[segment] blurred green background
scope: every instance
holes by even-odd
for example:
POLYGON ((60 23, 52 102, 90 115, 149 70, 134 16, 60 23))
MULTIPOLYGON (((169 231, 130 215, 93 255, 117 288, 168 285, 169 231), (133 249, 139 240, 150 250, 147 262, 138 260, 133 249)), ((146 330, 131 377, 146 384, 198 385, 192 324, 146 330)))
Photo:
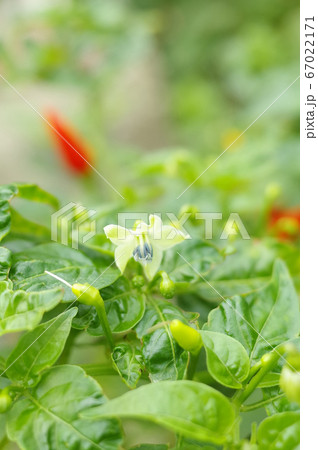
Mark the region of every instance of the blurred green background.
MULTIPOLYGON (((249 0, 147 1, 71 0, 50 2, 46 0, 1 0, 0 5, 0 73, 43 115, 52 108, 77 130, 94 151, 94 167, 125 196, 132 209, 178 211, 184 203, 195 203, 203 210, 234 210, 255 217, 272 186, 279 187, 279 204, 286 206, 298 205, 298 184, 299 84, 298 80, 178 201, 177 196, 243 132, 299 75, 298 1, 281 0, 256 2, 249 0)), ((57 154, 44 122, 13 90, 0 80, 1 183, 28 181, 37 183, 66 201, 85 202, 120 201, 120 197, 94 173, 89 181, 71 173, 57 154)))

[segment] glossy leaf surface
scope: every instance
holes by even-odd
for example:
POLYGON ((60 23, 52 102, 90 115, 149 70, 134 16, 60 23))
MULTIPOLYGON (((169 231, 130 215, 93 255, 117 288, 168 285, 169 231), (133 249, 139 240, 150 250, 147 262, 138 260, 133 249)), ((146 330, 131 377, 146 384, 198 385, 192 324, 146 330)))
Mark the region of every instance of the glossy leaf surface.
POLYGON ((135 388, 138 381, 141 375, 142 367, 142 356, 140 350, 135 346, 130 345, 125 343, 122 343, 114 348, 112 355, 112 359, 115 366, 119 374, 123 380, 129 388, 135 388))
POLYGON ((249 359, 246 351, 240 342, 224 334, 215 332, 205 331, 200 332, 206 353, 207 367, 209 372, 214 379, 225 386, 236 389, 242 388, 242 383, 248 376, 250 368, 249 359))
POLYGON ((76 299, 70 288, 64 285, 59 281, 44 272, 47 270, 57 275, 71 284, 76 282, 83 283, 89 283, 99 289, 109 285, 115 281, 119 275, 119 271, 113 267, 97 268, 90 259, 80 252, 63 245, 56 243, 49 243, 36 246, 14 255, 12 268, 10 274, 16 289, 23 289, 27 291, 50 289, 54 287, 63 285, 65 290, 64 301, 70 301, 76 299))
POLYGON ((102 405, 107 401, 96 381, 86 375, 82 369, 76 366, 65 365, 51 368, 43 375, 39 384, 34 388, 29 390, 25 397, 18 400, 11 409, 8 415, 8 434, 10 439, 18 443, 20 447, 35 450, 47 450, 67 448, 82 450, 93 450, 100 449, 111 450, 118 449, 121 441, 121 431, 116 420, 96 420, 92 421, 82 416, 85 411, 92 406, 102 405))
POLYGON ((205 330, 216 331, 229 335, 239 341, 245 348, 249 355, 252 364, 260 359, 263 354, 272 350, 272 348, 284 342, 297 336, 299 332, 299 300, 286 266, 282 261, 278 260, 274 266, 271 282, 264 288, 241 297, 235 297, 231 299, 227 299, 218 307, 211 312, 209 316, 208 322, 204 327, 205 330))
POLYGON ((280 413, 265 419, 259 426, 257 434, 257 438, 260 450, 295 450, 298 448, 300 441, 300 420, 299 413, 295 412, 286 412, 284 413, 280 413))
POLYGON ((169 327, 169 321, 176 319, 187 322, 187 316, 177 307, 168 301, 156 300, 149 299, 143 319, 139 323, 136 328, 137 335, 142 341, 142 355, 151 380, 153 381, 182 379, 185 373, 188 362, 188 353, 181 348, 172 337, 169 327))
POLYGON ((71 308, 53 319, 38 326, 30 332, 22 336, 17 345, 8 358, 6 364, 7 369, 6 374, 10 379, 19 384, 30 385, 36 382, 39 373, 49 366, 53 365, 60 355, 63 349, 71 328, 71 323, 73 318, 76 314, 78 308, 71 308))
POLYGON ((0 281, 0 335, 25 330, 32 330, 40 321, 44 313, 54 308, 63 298, 63 289, 59 288, 36 292, 26 292, 21 290, 13 291, 12 288, 12 283, 9 281, 0 281))
POLYGON ((7 279, 11 264, 11 253, 8 249, 4 247, 0 247, 0 280, 5 280, 7 279))
POLYGON ((234 410, 228 399, 219 392, 208 386, 192 381, 165 381, 143 386, 111 401, 104 405, 90 410, 86 415, 93 418, 122 417, 138 418, 154 422, 182 435, 198 440, 219 443, 224 442, 234 420, 234 410))

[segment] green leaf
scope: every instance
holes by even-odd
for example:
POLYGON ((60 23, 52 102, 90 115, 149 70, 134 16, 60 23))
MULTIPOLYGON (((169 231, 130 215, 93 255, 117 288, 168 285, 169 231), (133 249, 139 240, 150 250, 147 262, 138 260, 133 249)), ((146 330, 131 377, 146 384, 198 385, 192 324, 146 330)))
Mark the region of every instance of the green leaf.
POLYGON ((211 274, 210 280, 216 281, 249 280, 254 278, 269 277, 271 273, 276 256, 275 252, 262 242, 251 240, 236 241, 234 245, 236 251, 232 254, 228 255, 221 263, 217 265, 211 274))
POLYGON ((14 291, 12 289, 12 281, 0 281, 0 336, 6 333, 10 333, 25 330, 32 330, 41 320, 44 313, 54 308, 63 298, 63 289, 59 288, 36 292, 25 292, 20 290, 14 291))
POLYGON ((17 235, 28 235, 27 238, 32 239, 35 237, 42 238, 48 240, 50 239, 51 235, 49 228, 29 220, 24 217, 18 212, 13 208, 11 206, 11 232, 17 235))
POLYGON ((9 233, 11 224, 10 201, 18 191, 15 185, 2 185, 0 188, 0 241, 9 233))
POLYGON ((129 450, 167 450, 169 449, 168 445, 162 444, 141 444, 130 448, 129 450))
POLYGON ((90 407, 104 404, 106 400, 99 385, 80 368, 76 366, 65 365, 54 367, 45 372, 37 386, 27 392, 25 398, 20 398, 13 406, 9 412, 7 426, 9 438, 17 443, 22 448, 36 450, 46 450, 68 448, 73 448, 77 450, 93 450, 100 449, 113 450, 118 449, 121 439, 121 431, 116 420, 90 420, 81 416, 90 407))
POLYGON ((223 333, 228 335, 239 341, 245 348, 249 355, 252 364, 259 360, 263 354, 268 352, 281 343, 293 338, 299 334, 299 300, 286 266, 282 261, 277 260, 274 265, 272 278, 270 283, 264 288, 251 293, 243 297, 236 297, 226 300, 210 313, 207 324, 204 325, 204 329, 223 333))
POLYGON ((8 278, 8 274, 10 269, 11 263, 11 251, 4 247, 0 247, 0 280, 4 280, 8 278))
POLYGON ((115 366, 119 374, 123 380, 129 388, 135 388, 139 379, 141 375, 142 369, 142 356, 140 350, 135 346, 124 343, 115 347, 112 353, 112 359, 115 366))
POLYGON ((280 377, 280 373, 272 372, 268 372, 270 373, 267 373, 258 385, 259 388, 264 388, 271 387, 279 385, 280 377))
POLYGON ((214 442, 221 444, 225 441, 235 419, 234 410, 229 400, 221 393, 206 385, 192 381, 165 381, 146 385, 125 394, 99 407, 90 410, 84 415, 96 419, 117 416, 148 420, 156 423, 184 436, 202 441, 214 442))
POLYGON ((186 242, 180 252, 185 259, 182 259, 174 249, 168 250, 165 254, 164 260, 162 265, 163 269, 168 273, 170 278, 175 282, 183 282, 192 283, 201 279, 197 272, 205 276, 213 269, 214 270, 215 266, 223 260, 223 257, 220 252, 216 247, 205 241, 194 240, 186 242))
POLYGON ((49 230, 45 227, 30 221, 22 216, 16 211, 11 208, 10 202, 14 197, 18 197, 35 202, 44 203, 56 209, 59 207, 59 201, 52 195, 35 185, 31 184, 13 184, 9 185, 4 185, 0 186, 0 240, 9 233, 11 226, 15 232, 41 236, 49 236, 49 230))
POLYGON ((168 323, 175 318, 187 323, 188 319, 186 315, 177 307, 168 301, 149 299, 144 316, 137 326, 136 329, 137 336, 142 340, 142 353, 146 368, 152 381, 183 379, 187 368, 188 360, 188 353, 181 348, 172 337, 168 323))
MULTIPOLYGON (((131 329, 140 321, 144 314, 145 310, 145 300, 143 295, 136 290, 132 289, 128 280, 121 276, 113 285, 101 290, 101 295, 104 301, 106 311, 110 326, 113 332, 118 333, 127 331, 131 329)), ((88 329, 88 333, 95 335, 102 335, 103 333, 95 310, 94 319, 88 329)))
POLYGON ((181 442, 179 444, 174 450, 184 449, 189 450, 216 450, 216 447, 204 442, 200 442, 192 440, 186 438, 182 438, 181 442))
POLYGON ((11 218, 9 202, 5 200, 0 200, 0 241, 9 233, 10 229, 11 222, 11 218))
MULTIPOLYGON (((27 249, 20 253, 14 254, 13 259, 13 264, 10 272, 10 276, 14 283, 15 289, 23 289, 27 291, 35 291, 54 288, 52 287, 61 286, 61 282, 46 274, 45 269, 64 279, 71 284, 77 283, 89 283, 98 289, 109 285, 115 281, 120 275, 119 271, 113 267, 96 268, 93 262, 79 251, 57 243, 49 243, 40 245, 27 249)), ((65 292, 64 301, 73 301, 75 297, 70 288, 63 285, 65 292)))
POLYGON ((200 331, 204 347, 206 351, 207 367, 210 374, 214 379, 223 385, 231 388, 238 389, 242 388, 242 383, 248 376, 250 368, 249 358, 246 351, 240 342, 224 334, 215 332, 205 331, 200 331))
POLYGON ((259 426, 257 434, 257 438, 259 446, 259 450, 296 450, 300 443, 300 420, 299 413, 293 412, 285 412, 266 418, 259 426))
POLYGON ((53 319, 38 326, 30 332, 21 337, 17 345, 8 358, 6 364, 7 369, 6 374, 11 380, 20 384, 31 386, 37 382, 39 373, 54 364, 60 355, 63 349, 71 328, 71 323, 73 318, 76 314, 78 308, 71 308, 53 319))
POLYGON ((281 390, 279 385, 267 387, 262 385, 258 387, 262 387, 263 399, 271 402, 266 405, 265 409, 268 415, 273 415, 279 413, 291 411, 299 411, 299 406, 297 403, 291 402, 288 400, 284 392, 281 390))
POLYGON ((59 209, 59 202, 56 197, 34 184, 15 184, 18 190, 17 196, 26 200, 42 203, 46 204, 50 206, 54 209, 59 209))
MULTIPOLYGON (((208 282, 201 279, 195 286, 195 294, 198 295, 206 301, 210 303, 218 304, 225 298, 232 297, 235 295, 245 295, 266 286, 270 281, 274 263, 276 258, 282 256, 284 261, 288 253, 281 249, 282 245, 278 246, 276 241, 268 240, 264 242, 250 240, 252 241, 239 241, 235 242, 235 246, 236 252, 227 256, 215 266, 211 272, 204 277, 208 282), (214 287, 212 289, 208 283, 214 287)), ((296 258, 295 251, 292 252, 294 262, 296 258)))
POLYGON ((93 261, 96 266, 103 266, 108 265, 114 261, 114 247, 110 240, 107 239, 105 233, 101 234, 97 233, 84 244, 79 243, 80 247, 79 247, 81 251, 93 261))
POLYGON ((244 278, 238 279, 220 280, 214 281, 213 277, 205 278, 208 282, 202 280, 193 286, 194 293, 208 303, 208 304, 217 305, 223 301, 223 298, 230 298, 236 295, 245 295, 266 286, 270 280, 270 275, 265 277, 258 277, 247 279, 244 278), (212 289, 210 285, 213 285, 212 289))

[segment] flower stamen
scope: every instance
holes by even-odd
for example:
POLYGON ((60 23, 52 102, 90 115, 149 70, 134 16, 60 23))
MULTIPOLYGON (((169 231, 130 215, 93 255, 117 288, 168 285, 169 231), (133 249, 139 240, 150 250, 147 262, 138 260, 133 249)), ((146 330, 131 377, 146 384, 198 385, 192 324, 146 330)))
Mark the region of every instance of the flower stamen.
POLYGON ((153 250, 152 246, 149 241, 148 237, 145 235, 141 234, 138 238, 139 245, 134 249, 133 254, 135 261, 138 261, 144 264, 146 264, 152 261, 153 255, 153 250))

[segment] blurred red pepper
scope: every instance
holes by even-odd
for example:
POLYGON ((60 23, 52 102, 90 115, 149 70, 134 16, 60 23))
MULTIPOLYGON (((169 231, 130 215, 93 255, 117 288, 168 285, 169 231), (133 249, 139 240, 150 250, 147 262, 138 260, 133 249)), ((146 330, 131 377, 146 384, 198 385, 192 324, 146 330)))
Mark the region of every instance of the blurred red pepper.
POLYGON ((269 222, 268 220, 269 229, 273 231, 278 238, 284 240, 295 240, 299 238, 300 224, 300 211, 299 206, 295 208, 285 209, 276 208, 272 208, 269 213, 269 222))
POLYGON ((58 113, 50 111, 46 115, 47 120, 51 126, 48 126, 56 149, 58 150, 64 161, 69 169, 78 174, 87 174, 92 170, 91 166, 92 162, 92 153, 88 146, 80 134, 67 123, 58 113))

